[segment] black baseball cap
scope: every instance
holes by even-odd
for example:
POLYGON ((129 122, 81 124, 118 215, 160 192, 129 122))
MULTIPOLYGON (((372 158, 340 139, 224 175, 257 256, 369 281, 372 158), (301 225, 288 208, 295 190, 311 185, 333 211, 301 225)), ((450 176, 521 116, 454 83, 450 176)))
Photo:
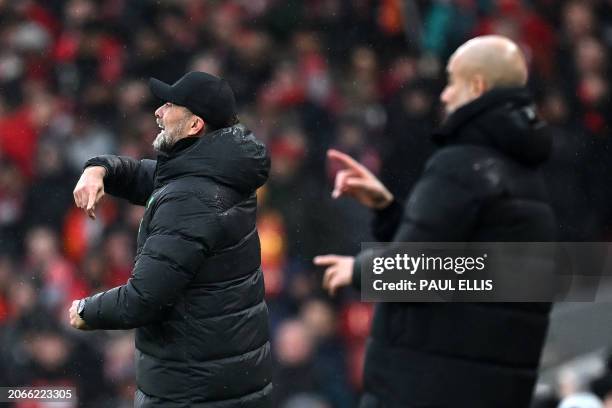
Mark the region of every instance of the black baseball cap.
POLYGON ((206 122, 216 127, 222 127, 227 126, 236 114, 236 105, 233 92, 227 81, 207 73, 194 71, 186 74, 172 85, 154 78, 150 78, 149 85, 152 93, 158 98, 163 101, 186 107, 193 113, 199 116, 206 122))

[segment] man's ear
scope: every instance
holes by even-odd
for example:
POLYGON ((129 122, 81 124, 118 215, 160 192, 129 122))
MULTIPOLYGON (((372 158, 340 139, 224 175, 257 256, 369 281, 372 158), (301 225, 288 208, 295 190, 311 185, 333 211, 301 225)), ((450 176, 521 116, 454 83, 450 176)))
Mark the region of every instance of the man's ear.
POLYGON ((188 136, 192 136, 200 134, 205 127, 205 123, 201 117, 194 115, 190 122, 188 129, 188 136))
POLYGON ((480 74, 475 74, 470 83, 470 90, 475 98, 479 97, 485 93, 488 89, 488 84, 484 76, 480 74))

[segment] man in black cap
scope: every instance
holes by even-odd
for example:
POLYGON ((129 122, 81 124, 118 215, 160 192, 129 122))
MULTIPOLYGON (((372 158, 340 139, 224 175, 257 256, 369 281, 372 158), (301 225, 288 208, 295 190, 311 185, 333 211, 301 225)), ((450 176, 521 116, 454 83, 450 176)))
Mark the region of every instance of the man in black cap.
POLYGON ((95 206, 106 192, 146 207, 139 231, 137 255, 131 277, 126 284, 74 302, 69 312, 71 325, 78 329, 136 329, 136 407, 271 407, 271 364, 267 307, 264 300, 264 284, 260 261, 260 247, 256 224, 256 189, 267 181, 270 163, 265 146, 248 130, 238 123, 233 92, 224 80, 202 72, 190 72, 172 85, 151 78, 150 87, 153 94, 164 102, 154 113, 160 130, 153 144, 159 153, 157 161, 106 155, 90 158, 74 191, 75 204, 95 219, 95 206))

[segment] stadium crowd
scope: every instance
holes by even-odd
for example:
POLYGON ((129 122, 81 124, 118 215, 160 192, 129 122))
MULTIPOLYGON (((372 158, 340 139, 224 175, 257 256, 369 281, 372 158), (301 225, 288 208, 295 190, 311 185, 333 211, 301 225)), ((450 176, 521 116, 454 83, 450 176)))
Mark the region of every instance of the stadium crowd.
MULTIPOLYGON (((362 243, 371 240, 368 226, 370 213, 349 200, 332 200, 330 193, 335 170, 325 163, 325 151, 332 147, 351 154, 382 178, 398 197, 406 196, 432 150, 429 133, 442 119, 437 98, 447 78, 442 69, 450 53, 470 36, 493 33, 509 36, 521 45, 530 62, 530 84, 541 113, 555 131, 553 158, 544 170, 560 224, 561 241, 607 240, 612 233, 611 63, 612 35, 612 0, 446 0, 415 1, 420 16, 404 14, 407 3, 399 0, 215 1, 92 0, 0 0, 0 386, 66 385, 78 387, 80 407, 130 407, 134 390, 133 340, 130 332, 78 332, 69 328, 65 313, 73 300, 124 283, 130 275, 142 209, 106 196, 93 221, 73 205, 72 191, 86 159, 102 153, 154 158, 152 142, 158 131, 153 113, 158 104, 146 87, 149 76, 172 83, 189 70, 203 70, 226 78, 235 91, 242 122, 267 144, 272 160, 271 180, 259 192, 259 227, 275 360, 275 397, 279 407, 353 408, 359 392, 364 343, 368 332, 372 305, 359 303, 359 295, 349 289, 330 299, 320 290, 321 272, 312 266, 312 257, 324 252, 354 254, 362 243), (405 28, 420 22, 421 30, 405 28)), ((602 381, 593 390, 603 399, 612 392, 612 381, 602 381)))

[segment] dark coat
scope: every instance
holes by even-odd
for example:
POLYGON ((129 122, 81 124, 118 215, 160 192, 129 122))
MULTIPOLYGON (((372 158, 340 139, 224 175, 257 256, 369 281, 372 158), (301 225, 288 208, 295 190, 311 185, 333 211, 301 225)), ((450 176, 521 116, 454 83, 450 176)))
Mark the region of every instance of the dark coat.
POLYGON ((191 138, 180 140, 169 154, 160 155, 157 162, 146 160, 138 161, 118 156, 99 156, 86 164, 106 166, 105 188, 110 193, 147 207, 139 229, 137 255, 132 275, 127 284, 88 298, 84 311, 84 322, 96 329, 136 329, 137 407, 271 407, 271 362, 267 308, 264 298, 264 282, 260 262, 260 244, 256 226, 256 189, 266 182, 270 163, 265 147, 244 127, 238 125, 206 134, 200 138, 191 138))
MULTIPOLYGON (((554 241, 556 228, 554 216, 538 168, 550 155, 551 137, 536 117, 530 97, 523 89, 493 90, 453 113, 434 139, 440 146, 426 165, 424 172, 412 191, 404 208, 395 203, 377 214, 375 233, 378 240, 399 242, 508 241, 554 241)), ((550 303, 380 303, 376 307, 371 336, 368 341, 364 373, 364 407, 442 408, 525 408, 529 406, 549 319, 550 303)), ((359 255, 354 274, 354 284, 359 284, 359 255)))

